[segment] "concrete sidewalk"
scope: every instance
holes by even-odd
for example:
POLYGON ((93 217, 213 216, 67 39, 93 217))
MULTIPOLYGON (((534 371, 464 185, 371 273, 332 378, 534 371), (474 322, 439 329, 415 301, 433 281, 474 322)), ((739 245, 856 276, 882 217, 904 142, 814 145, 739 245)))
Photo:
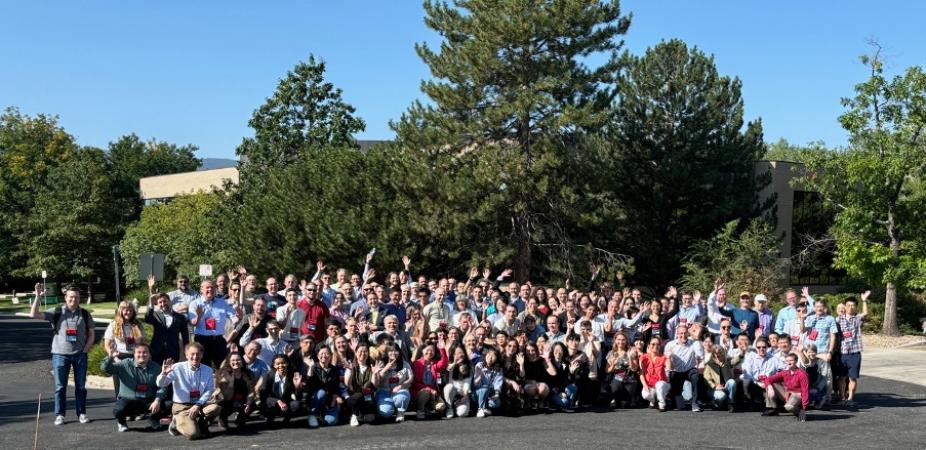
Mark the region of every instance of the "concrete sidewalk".
POLYGON ((870 376, 916 384, 922 386, 926 386, 926 345, 903 349, 875 349, 863 351, 861 371, 863 377, 870 376))

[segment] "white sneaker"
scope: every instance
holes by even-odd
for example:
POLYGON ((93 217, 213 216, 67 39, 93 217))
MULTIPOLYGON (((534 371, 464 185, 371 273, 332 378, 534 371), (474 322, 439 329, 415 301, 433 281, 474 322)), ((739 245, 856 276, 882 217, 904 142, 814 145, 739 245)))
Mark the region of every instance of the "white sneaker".
POLYGON ((360 425, 360 422, 358 416, 354 414, 355 415, 351 415, 350 420, 350 426, 352 427, 356 427, 360 425))
POLYGON ((317 428, 319 425, 319 423, 316 416, 312 415, 308 415, 308 424, 310 428, 317 428))
POLYGON ((454 412, 453 408, 447 408, 447 410, 445 414, 445 418, 448 419, 452 419, 454 416, 454 412))
POLYGON ((80 414, 79 417, 79 422, 82 424, 86 424, 90 422, 90 420, 87 416, 86 414, 80 414))
POLYGON ((121 432, 125 432, 128 431, 129 428, 125 425, 118 423, 117 424, 117 431, 121 433, 121 432))
POLYGON ((406 412, 404 411, 398 411, 396 415, 396 423, 399 423, 404 422, 406 412))
POLYGON ((63 415, 57 415, 54 422, 54 425, 59 426, 57 425, 62 425, 65 423, 65 419, 63 415))
POLYGON ((465 417, 468 415, 469 409, 468 405, 463 404, 465 405, 461 405, 457 406, 456 411, 456 416, 459 417, 465 417))
POLYGON ((486 417, 486 410, 484 409, 479 409, 477 412, 476 417, 478 418, 482 418, 486 417))

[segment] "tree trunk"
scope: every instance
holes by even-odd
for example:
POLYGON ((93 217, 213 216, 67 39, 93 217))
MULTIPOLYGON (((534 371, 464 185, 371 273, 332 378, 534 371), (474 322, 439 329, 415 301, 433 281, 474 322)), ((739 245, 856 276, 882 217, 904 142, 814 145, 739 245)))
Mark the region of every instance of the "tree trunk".
POLYGON ((886 288, 885 304, 881 334, 891 336, 896 336, 900 335, 897 322, 897 289, 895 283, 889 281, 886 288))
POLYGON ((515 235, 516 241, 516 251, 514 265, 514 276, 517 281, 522 283, 530 280, 531 273, 532 253, 532 248, 530 240, 529 225, 523 217, 516 225, 515 235))

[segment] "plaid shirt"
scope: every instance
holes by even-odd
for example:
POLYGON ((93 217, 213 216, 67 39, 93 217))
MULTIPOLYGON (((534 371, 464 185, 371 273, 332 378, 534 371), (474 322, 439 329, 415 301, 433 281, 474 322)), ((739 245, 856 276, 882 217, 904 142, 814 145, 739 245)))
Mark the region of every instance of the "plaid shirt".
POLYGON ((843 315, 837 317, 837 324, 842 335, 841 348, 842 354, 858 353, 862 351, 861 330, 862 322, 862 318, 857 315, 851 316, 843 315))

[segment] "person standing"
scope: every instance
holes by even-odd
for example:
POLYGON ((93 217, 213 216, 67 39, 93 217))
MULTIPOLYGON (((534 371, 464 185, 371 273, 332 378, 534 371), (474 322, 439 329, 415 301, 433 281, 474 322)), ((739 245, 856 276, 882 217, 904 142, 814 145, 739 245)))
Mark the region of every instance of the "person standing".
POLYGON ((840 397, 850 407, 854 407, 854 396, 857 389, 860 372, 862 346, 861 335, 862 322, 868 314, 868 301, 871 291, 866 291, 861 296, 863 307, 861 314, 857 314, 857 302, 855 298, 846 299, 846 314, 838 316, 837 321, 842 334, 841 349, 841 360, 845 373, 840 376, 838 382, 840 397))
POLYGON ((172 308, 176 311, 182 313, 187 313, 190 305, 198 296, 195 290, 190 287, 190 281, 188 277, 183 274, 176 279, 176 290, 168 292, 167 294, 170 300, 172 308))
POLYGON ((151 360, 160 365, 167 357, 179 361, 182 348, 189 344, 189 332, 187 316, 176 312, 171 308, 170 299, 167 294, 161 293, 150 296, 144 321, 152 326, 153 332, 150 344, 151 360), (152 305, 156 302, 156 306, 152 305))
POLYGON ((226 320, 231 320, 235 324, 241 317, 243 311, 232 308, 224 299, 214 297, 214 287, 211 281, 205 280, 200 287, 201 296, 189 304, 189 316, 190 322, 194 327, 194 341, 200 344, 203 349, 202 359, 204 364, 217 367, 225 360, 228 352, 225 336, 226 320))
POLYGON ((39 312, 40 296, 42 292, 42 285, 37 283, 35 287, 35 298, 30 313, 32 319, 50 321, 54 335, 51 348, 53 373, 55 382, 55 426, 64 424, 66 409, 66 398, 69 374, 73 367, 75 386, 76 411, 80 423, 89 423, 90 421, 86 414, 86 403, 87 391, 85 386, 87 371, 87 355, 96 338, 93 320, 89 312, 79 306, 79 290, 70 286, 65 292, 65 305, 51 313, 39 312))
POLYGON ((133 357, 122 358, 120 352, 115 349, 115 343, 110 346, 110 354, 101 362, 101 370, 105 373, 112 375, 119 380, 118 386, 117 399, 113 409, 113 415, 117 421, 117 431, 122 432, 128 431, 127 417, 150 413, 149 421, 152 429, 156 430, 160 429, 160 417, 164 416, 163 399, 164 391, 157 391, 157 378, 160 373, 160 367, 152 362, 149 347, 143 343, 139 343, 133 346, 133 357))
POLYGON ((186 346, 185 353, 187 361, 176 363, 169 359, 162 364, 161 373, 157 376, 156 381, 158 388, 165 388, 170 384, 173 390, 172 421, 168 431, 175 436, 181 434, 191 440, 203 437, 208 434, 208 422, 218 417, 221 411, 221 407, 213 401, 212 396, 215 389, 214 373, 211 367, 203 363, 204 348, 199 342, 194 342, 186 346))

